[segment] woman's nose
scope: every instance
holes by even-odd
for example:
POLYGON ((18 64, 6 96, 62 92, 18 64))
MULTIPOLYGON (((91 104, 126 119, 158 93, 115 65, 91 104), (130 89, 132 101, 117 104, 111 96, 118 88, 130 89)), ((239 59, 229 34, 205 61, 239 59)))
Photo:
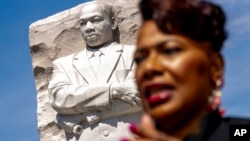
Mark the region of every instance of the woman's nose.
POLYGON ((163 74, 164 70, 164 68, 162 64, 162 59, 161 61, 159 55, 155 54, 152 54, 146 61, 144 65, 144 76, 142 76, 146 79, 151 79, 155 77, 163 74))

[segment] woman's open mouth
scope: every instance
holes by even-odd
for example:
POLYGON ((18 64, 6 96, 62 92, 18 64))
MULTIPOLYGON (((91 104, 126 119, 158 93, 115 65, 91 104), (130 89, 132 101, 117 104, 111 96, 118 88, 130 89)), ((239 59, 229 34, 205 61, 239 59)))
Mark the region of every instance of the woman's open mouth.
POLYGON ((174 93, 174 87, 170 85, 161 83, 154 83, 156 84, 147 85, 145 88, 145 96, 148 102, 150 107, 154 107, 158 105, 162 104, 169 101, 173 95, 174 93))

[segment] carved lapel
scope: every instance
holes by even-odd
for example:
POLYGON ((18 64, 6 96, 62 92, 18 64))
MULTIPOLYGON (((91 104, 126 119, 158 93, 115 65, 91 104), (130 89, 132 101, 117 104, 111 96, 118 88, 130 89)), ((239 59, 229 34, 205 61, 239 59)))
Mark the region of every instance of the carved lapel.
POLYGON ((87 59, 86 49, 84 49, 84 50, 76 54, 73 59, 73 65, 75 68, 77 72, 77 74, 78 72, 87 83, 91 83, 95 82, 96 78, 96 77, 92 69, 91 68, 88 58, 87 59))
POLYGON ((120 60, 122 51, 122 45, 118 44, 113 44, 115 45, 111 45, 110 47, 103 58, 102 57, 101 63, 102 61, 99 72, 97 79, 99 83, 100 82, 107 83, 110 79, 114 72, 120 60))

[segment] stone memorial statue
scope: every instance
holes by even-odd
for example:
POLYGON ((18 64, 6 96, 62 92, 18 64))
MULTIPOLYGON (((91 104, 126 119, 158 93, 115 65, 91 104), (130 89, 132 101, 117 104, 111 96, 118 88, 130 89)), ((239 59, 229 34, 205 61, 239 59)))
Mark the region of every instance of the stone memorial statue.
POLYGON ((134 46, 130 46, 116 43, 114 40, 114 31, 117 27, 116 21, 112 15, 112 7, 111 5, 99 2, 88 2, 83 5, 80 12, 79 17, 80 30, 83 38, 86 44, 86 48, 78 52, 56 59, 53 63, 53 74, 48 87, 49 93, 49 97, 52 107, 58 112, 56 120, 58 124, 65 132, 68 140, 76 140, 83 141, 87 140, 100 141, 119 141, 120 138, 126 136, 131 136, 128 130, 128 123, 138 123, 142 112, 141 102, 134 80, 134 63, 133 59, 134 46))
POLYGON ((30 52, 31 52, 33 69, 37 91, 37 106, 38 128, 41 141, 83 141, 87 140, 98 141, 119 141, 120 137, 128 136, 132 136, 128 130, 129 123, 135 123, 139 121, 142 111, 138 92, 135 86, 133 73, 134 65, 133 59, 134 45, 136 38, 137 32, 141 22, 136 0, 95 0, 95 1, 84 3, 77 6, 32 23, 29 28, 30 52))

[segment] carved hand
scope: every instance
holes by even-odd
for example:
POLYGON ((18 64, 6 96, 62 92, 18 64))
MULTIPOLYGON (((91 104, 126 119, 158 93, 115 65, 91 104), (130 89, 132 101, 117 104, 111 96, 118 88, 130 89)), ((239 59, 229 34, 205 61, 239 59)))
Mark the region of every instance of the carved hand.
POLYGON ((118 84, 113 84, 112 87, 112 91, 111 98, 114 99, 118 99, 124 102, 128 103, 132 105, 141 105, 141 99, 139 98, 139 94, 136 88, 134 87, 132 87, 128 85, 125 84, 127 83, 116 83, 118 84))

